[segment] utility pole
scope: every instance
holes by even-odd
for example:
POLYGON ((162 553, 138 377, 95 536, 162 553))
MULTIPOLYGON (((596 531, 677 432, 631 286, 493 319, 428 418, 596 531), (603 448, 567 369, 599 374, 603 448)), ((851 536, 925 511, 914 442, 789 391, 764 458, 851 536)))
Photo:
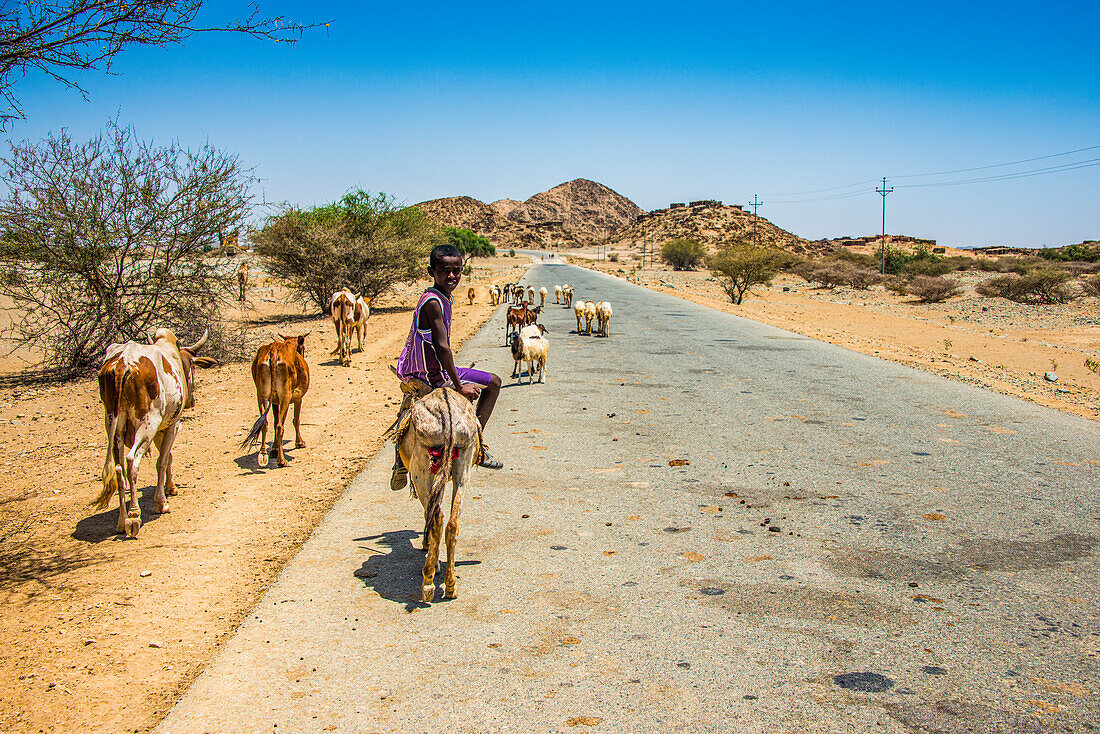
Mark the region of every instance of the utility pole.
POLYGON ((887 188, 886 183, 887 179, 883 176, 881 188, 876 188, 876 190, 882 197, 882 212, 881 257, 881 273, 885 275, 885 250, 886 246, 885 239, 885 210, 886 196, 894 191, 893 187, 887 188))
POLYGON ((755 247, 758 244, 757 239, 757 222, 758 218, 757 211, 758 207, 764 203, 758 201, 758 195, 754 194, 754 200, 747 205, 754 207, 753 208, 753 243, 755 247))

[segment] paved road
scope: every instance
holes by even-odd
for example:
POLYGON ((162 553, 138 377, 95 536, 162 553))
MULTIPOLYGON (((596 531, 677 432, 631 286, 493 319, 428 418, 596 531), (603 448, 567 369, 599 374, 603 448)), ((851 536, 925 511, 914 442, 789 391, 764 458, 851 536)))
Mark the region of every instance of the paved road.
POLYGON ((507 469, 475 472, 462 519, 458 600, 418 605, 420 554, 412 548, 422 523, 418 502, 387 488, 390 451, 383 451, 349 489, 225 649, 161 725, 160 731, 601 732, 1023 732, 1088 730, 1100 723, 1100 643, 1097 544, 1100 539, 1100 432, 1096 424, 713 311, 573 267, 544 265, 527 273, 535 287, 569 281, 581 297, 614 302, 611 339, 577 336, 571 311, 550 304, 544 317, 552 343, 547 385, 514 385, 499 315, 463 349, 460 361, 502 373, 506 385, 487 436, 507 469))

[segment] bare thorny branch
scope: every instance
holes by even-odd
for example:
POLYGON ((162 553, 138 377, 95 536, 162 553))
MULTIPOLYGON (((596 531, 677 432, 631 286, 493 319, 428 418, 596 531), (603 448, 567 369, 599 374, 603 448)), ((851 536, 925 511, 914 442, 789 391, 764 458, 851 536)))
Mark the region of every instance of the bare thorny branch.
POLYGON ((61 373, 84 372, 97 366, 107 345, 129 339, 142 339, 157 326, 201 330, 224 320, 219 316, 231 297, 231 278, 218 261, 201 256, 225 232, 238 228, 249 212, 251 176, 234 157, 207 146, 194 153, 174 145, 161 148, 137 139, 131 129, 110 125, 106 133, 84 143, 75 143, 63 133, 38 144, 13 145, 9 157, 0 162, 0 180, 10 192, 0 203, 0 294, 11 299, 13 322, 8 334, 15 343, 41 348, 47 366, 61 373))
POLYGON ((283 16, 262 17, 256 4, 249 4, 249 15, 218 25, 195 25, 204 0, 71 0, 67 2, 37 2, 33 0, 0 0, 0 94, 8 104, 7 110, 0 110, 0 125, 24 116, 13 86, 30 71, 36 70, 85 95, 85 90, 73 79, 73 71, 99 70, 109 73, 114 56, 128 46, 180 44, 192 34, 217 32, 242 34, 256 38, 294 44, 305 30, 314 26, 287 21, 283 16))

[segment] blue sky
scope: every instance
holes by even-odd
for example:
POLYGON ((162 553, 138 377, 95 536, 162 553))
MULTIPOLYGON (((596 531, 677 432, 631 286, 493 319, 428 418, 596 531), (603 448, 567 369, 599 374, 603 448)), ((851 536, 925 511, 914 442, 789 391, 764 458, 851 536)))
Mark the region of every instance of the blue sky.
MULTIPOLYGON (((915 178, 903 176, 987 166, 1100 145, 1100 3, 850 3, 778 2, 740 6, 734 3, 335 3, 315 5, 259 0, 262 12, 327 23, 293 47, 227 35, 193 37, 182 47, 130 49, 118 56, 112 75, 83 74, 89 100, 40 76, 27 77, 18 87, 28 119, 6 132, 10 139, 36 139, 64 127, 77 138, 90 137, 116 116, 146 138, 197 145, 207 142, 238 154, 261 180, 256 192, 271 201, 322 204, 355 187, 391 193, 405 203, 464 193, 487 202, 504 197, 521 199, 578 176, 601 181, 647 209, 704 197, 740 204, 760 194, 760 214, 803 237, 873 234, 879 230, 882 201, 873 182, 885 175, 897 190, 887 198, 887 231, 929 237, 949 245, 1055 245, 1100 238, 1100 166, 1039 176, 964 185, 910 187, 1100 159, 1100 148, 1056 158, 975 172, 915 178)), ((212 23, 245 12, 245 3, 216 0, 202 11, 212 23)))

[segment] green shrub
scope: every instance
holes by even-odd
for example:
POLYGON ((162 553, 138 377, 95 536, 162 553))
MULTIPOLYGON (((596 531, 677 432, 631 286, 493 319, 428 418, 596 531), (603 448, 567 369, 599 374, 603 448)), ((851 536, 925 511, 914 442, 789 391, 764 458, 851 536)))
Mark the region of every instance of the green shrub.
POLYGON ((608 257, 609 261, 614 262, 618 262, 619 260, 619 253, 615 252, 611 253, 610 253, 608 257))
POLYGON ((1069 279, 1069 273, 1050 267, 1030 271, 1027 275, 1007 274, 993 277, 982 282, 976 289, 981 295, 1004 298, 1017 302, 1026 303, 1030 302, 1048 304, 1065 302, 1070 296, 1065 284, 1069 279))
POLYGON ((433 246, 446 242, 442 231, 416 207, 396 208, 393 198, 383 194, 372 194, 361 190, 345 195, 340 201, 310 209, 288 208, 269 218, 253 238, 269 272, 285 281, 296 294, 313 302, 320 310, 325 311, 333 292, 345 287, 373 299, 398 283, 411 282, 424 275, 427 256, 433 246))
POLYGON ((961 292, 961 288, 957 282, 951 279, 938 276, 917 275, 908 282, 905 289, 907 294, 915 296, 923 303, 941 302, 961 292))
POLYGON ((693 270, 701 264, 706 256, 706 251, 703 245, 696 241, 683 238, 676 238, 663 244, 661 250, 662 259, 676 270, 693 270))
POLYGON ((734 304, 740 305, 745 294, 755 286, 770 283, 779 269, 778 264, 783 258, 781 253, 773 249, 748 245, 735 245, 723 249, 707 258, 707 266, 719 279, 724 289, 734 304))
POLYGON ((516 252, 514 249, 510 249, 508 253, 508 256, 513 258, 516 257, 516 252))
POLYGON ((496 255, 496 249, 486 237, 477 234, 470 230, 456 227, 444 227, 443 231, 448 243, 454 245, 467 257, 491 257, 496 255))
POLYGON ((1051 249, 1042 249, 1037 251, 1039 256, 1044 259, 1057 262, 1100 262, 1100 244, 1092 246, 1077 244, 1059 250, 1051 249))

